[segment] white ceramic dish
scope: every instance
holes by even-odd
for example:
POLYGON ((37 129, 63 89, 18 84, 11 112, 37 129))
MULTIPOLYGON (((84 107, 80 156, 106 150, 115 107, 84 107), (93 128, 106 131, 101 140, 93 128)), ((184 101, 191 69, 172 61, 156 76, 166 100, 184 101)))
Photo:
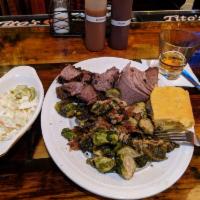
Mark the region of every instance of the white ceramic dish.
MULTIPOLYGON (((67 141, 61 135, 62 128, 67 127, 71 127, 75 124, 73 120, 64 118, 57 114, 54 108, 55 103, 59 100, 56 96, 55 88, 59 85, 55 79, 49 89, 46 95, 42 109, 41 118, 42 131, 46 146, 51 156, 57 165, 63 172, 67 176, 76 183, 87 190, 96 194, 114 199, 140 199, 154 195, 168 188, 176 182, 182 175, 188 166, 193 154, 193 146, 186 146, 182 145, 169 154, 168 155, 168 159, 164 161, 155 163, 135 173, 133 178, 130 181, 124 180, 115 173, 105 174, 100 174, 97 170, 86 164, 86 159, 81 151, 69 151, 69 147, 67 145, 67 141)), ((110 58, 105 57, 103 58, 96 58, 84 61, 76 64, 77 67, 81 67, 88 70, 98 72, 105 72, 109 67, 115 66, 120 69, 121 69, 130 61, 125 59, 109 57, 110 58)), ((131 65, 140 69, 140 70, 144 70, 147 68, 139 63, 131 61, 131 65)))
POLYGON ((33 86, 36 90, 38 99, 38 103, 35 111, 33 115, 27 124, 15 135, 9 139, 4 141, 0 141, 0 156, 2 156, 7 153, 12 146, 20 139, 31 126, 37 117, 41 109, 44 97, 44 90, 41 82, 34 68, 27 66, 21 66, 13 68, 11 70, 2 77, 0 79, 0 93, 3 93, 17 86, 18 85, 22 85, 33 86))

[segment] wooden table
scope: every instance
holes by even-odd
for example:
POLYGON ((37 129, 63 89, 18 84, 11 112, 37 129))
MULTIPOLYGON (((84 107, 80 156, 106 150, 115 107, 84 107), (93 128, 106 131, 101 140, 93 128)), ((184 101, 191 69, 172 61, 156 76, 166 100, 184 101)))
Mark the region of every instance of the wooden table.
MULTIPOLYGON (((140 23, 132 25, 130 32, 128 49, 123 51, 118 51, 110 49, 107 45, 103 51, 99 52, 90 52, 85 49, 83 38, 54 38, 49 35, 49 31, 47 27, 41 28, 20 28, 0 29, 0 75, 6 73, 12 66, 21 65, 30 65, 35 67, 43 84, 46 92, 51 83, 62 68, 64 63, 74 63, 89 58, 103 56, 114 56, 137 60, 142 58, 149 59, 158 57, 158 37, 160 29, 169 28, 177 28, 194 31, 200 31, 200 22, 179 23, 140 23)), ((76 199, 99 200, 104 198, 93 194, 79 187, 66 177, 57 167, 49 156, 44 144, 41 132, 40 121, 39 116, 30 131, 25 134, 9 152, 9 153, 0 159, 0 199, 76 199)), ((178 199, 185 200, 196 200, 200 199, 200 148, 195 148, 194 155, 190 164, 183 176, 172 187, 161 193, 148 199, 174 200, 178 199)), ((195 128, 196 132, 200 133, 200 93, 194 89, 190 89, 190 95, 193 107, 196 124, 195 128)), ((200 54, 196 53, 193 57, 190 63, 197 77, 200 78, 200 54)))

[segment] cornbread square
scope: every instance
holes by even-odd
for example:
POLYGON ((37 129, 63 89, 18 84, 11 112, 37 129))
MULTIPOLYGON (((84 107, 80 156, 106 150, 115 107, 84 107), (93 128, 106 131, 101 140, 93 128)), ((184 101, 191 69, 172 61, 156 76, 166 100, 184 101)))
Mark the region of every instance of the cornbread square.
POLYGON ((153 120, 155 124, 156 127, 161 129, 161 130, 182 129, 186 129, 191 127, 194 126, 194 119, 193 115, 192 108, 188 91, 185 90, 179 87, 172 87, 169 86, 165 87, 156 87, 152 92, 150 98, 152 107, 153 115, 153 120))

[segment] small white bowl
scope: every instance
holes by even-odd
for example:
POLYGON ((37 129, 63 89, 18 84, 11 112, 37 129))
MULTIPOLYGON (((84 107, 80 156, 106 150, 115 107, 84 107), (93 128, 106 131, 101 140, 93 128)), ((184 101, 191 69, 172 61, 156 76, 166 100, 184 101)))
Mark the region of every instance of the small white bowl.
POLYGON ((37 93, 38 102, 37 100, 37 106, 33 115, 27 124, 22 128, 19 131, 16 135, 14 135, 9 139, 4 141, 0 141, 0 156, 2 156, 6 154, 10 149, 27 131, 31 126, 36 119, 41 109, 44 97, 44 91, 43 86, 34 68, 27 66, 18 66, 20 67, 15 67, 13 68, 7 73, 2 77, 0 79, 0 93, 2 93, 6 92, 12 88, 16 87, 18 85, 25 85, 34 87, 37 93))

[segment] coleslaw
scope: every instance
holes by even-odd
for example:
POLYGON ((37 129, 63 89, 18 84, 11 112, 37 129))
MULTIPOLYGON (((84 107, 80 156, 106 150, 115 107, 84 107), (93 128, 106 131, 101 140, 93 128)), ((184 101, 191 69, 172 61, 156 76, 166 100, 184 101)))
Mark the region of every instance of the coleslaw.
POLYGON ((7 140, 8 140, 18 133, 21 128, 25 126, 32 116, 36 108, 37 102, 37 96, 35 88, 26 86, 27 85, 17 85, 16 87, 4 93, 0 94, 0 141, 7 140))

